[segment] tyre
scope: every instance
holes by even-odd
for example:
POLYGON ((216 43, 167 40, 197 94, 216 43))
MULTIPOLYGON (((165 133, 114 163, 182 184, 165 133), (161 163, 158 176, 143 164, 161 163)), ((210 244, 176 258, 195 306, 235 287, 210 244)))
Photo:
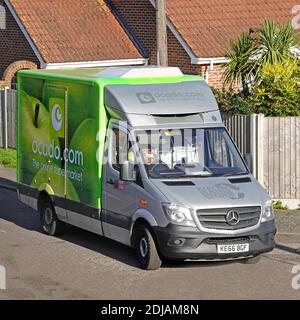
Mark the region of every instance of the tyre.
POLYGON ((243 260, 243 263, 246 264, 256 264, 260 262, 261 260, 261 255, 259 255, 257 256, 243 260))
POLYGON ((59 221, 55 212, 55 209, 50 199, 45 199, 42 205, 40 214, 41 224, 43 231, 47 234, 51 236, 59 235, 63 232, 65 225, 63 222, 59 221))
POLYGON ((155 242, 149 227, 143 225, 137 227, 135 238, 135 243, 136 253, 137 259, 142 269, 147 270, 156 270, 160 268, 162 263, 161 259, 158 253, 155 242))

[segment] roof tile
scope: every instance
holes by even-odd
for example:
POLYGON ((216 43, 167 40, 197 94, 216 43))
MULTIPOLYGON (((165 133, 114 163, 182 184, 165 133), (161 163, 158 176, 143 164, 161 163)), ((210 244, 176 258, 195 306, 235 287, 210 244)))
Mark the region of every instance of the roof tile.
POLYGON ((236 38, 242 31, 247 31, 251 28, 256 28, 261 27, 264 19, 268 18, 281 23, 293 19, 292 8, 296 5, 300 4, 299 0, 202 0, 167 0, 168 8, 168 16, 178 31, 198 58, 204 58, 224 56, 230 40, 236 38))
POLYGON ((135 46, 103 0, 38 0, 10 0, 10 2, 23 23, 28 33, 41 53, 46 63, 80 62, 125 59, 137 59, 142 57, 138 50, 135 46))

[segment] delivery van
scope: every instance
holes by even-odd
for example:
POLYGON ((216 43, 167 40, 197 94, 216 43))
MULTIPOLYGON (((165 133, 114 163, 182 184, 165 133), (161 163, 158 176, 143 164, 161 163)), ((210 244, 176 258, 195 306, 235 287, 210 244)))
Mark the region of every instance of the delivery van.
POLYGON ((261 254, 273 250, 276 230, 271 200, 267 193, 250 172, 249 167, 224 126, 215 97, 206 82, 199 76, 185 75, 177 68, 143 67, 116 67, 114 68, 19 71, 18 76, 18 193, 20 201, 39 211, 43 231, 52 236, 59 234, 69 224, 114 240, 135 249, 140 266, 148 270, 159 269, 163 260, 218 261, 242 259, 254 263, 261 254))

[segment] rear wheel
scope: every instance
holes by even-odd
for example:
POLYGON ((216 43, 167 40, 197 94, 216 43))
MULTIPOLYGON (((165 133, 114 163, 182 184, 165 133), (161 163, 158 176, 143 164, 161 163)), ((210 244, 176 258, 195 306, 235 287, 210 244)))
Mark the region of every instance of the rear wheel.
POLYGON ((137 259, 141 267, 145 270, 156 270, 160 268, 162 263, 161 259, 158 253, 155 242, 149 227, 143 225, 137 227, 135 238, 135 243, 137 259))
POLYGON ((51 236, 54 236, 62 233, 64 229, 65 225, 63 222, 59 221, 55 212, 55 209, 50 199, 45 199, 42 204, 40 214, 41 224, 43 231, 47 234, 51 236))

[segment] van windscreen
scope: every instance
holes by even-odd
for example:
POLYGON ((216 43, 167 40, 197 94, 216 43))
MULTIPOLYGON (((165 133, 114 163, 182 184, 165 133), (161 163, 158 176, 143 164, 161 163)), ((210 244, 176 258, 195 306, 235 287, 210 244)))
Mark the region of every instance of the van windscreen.
POLYGON ((224 128, 210 128, 206 129, 203 128, 199 129, 171 129, 136 131, 136 137, 140 153, 147 172, 150 178, 164 179, 168 178, 226 176, 232 176, 245 174, 249 173, 238 151, 227 132, 224 128))

